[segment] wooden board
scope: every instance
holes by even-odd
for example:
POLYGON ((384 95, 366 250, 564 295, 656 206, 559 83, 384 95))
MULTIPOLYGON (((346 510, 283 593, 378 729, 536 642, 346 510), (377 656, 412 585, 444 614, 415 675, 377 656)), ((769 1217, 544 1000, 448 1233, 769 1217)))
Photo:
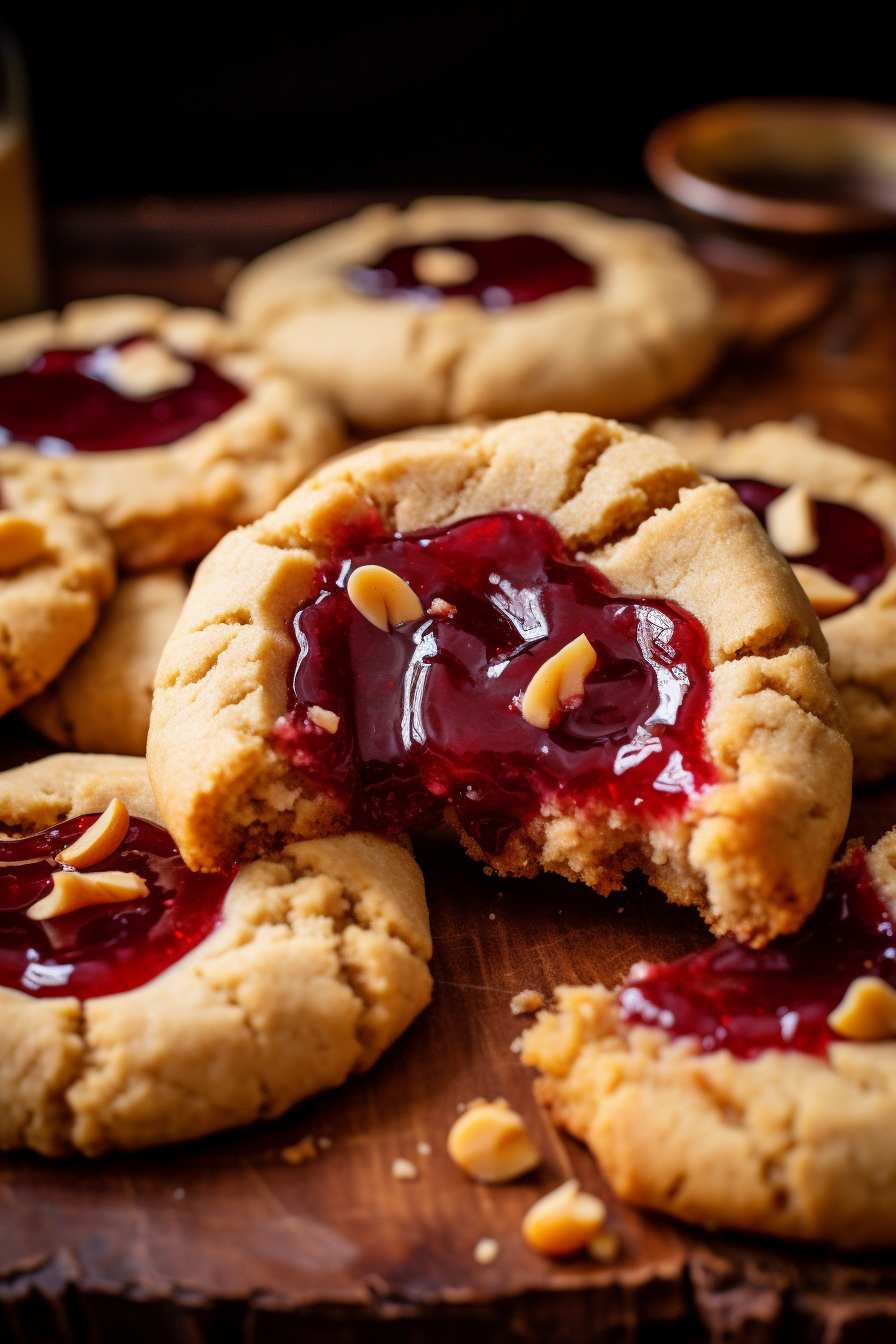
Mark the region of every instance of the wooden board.
MULTIPOLYGON (((607 900, 552 876, 529 882, 491 878, 450 846, 420 845, 435 937, 433 1004, 372 1073, 303 1106, 276 1123, 151 1153, 55 1163, 16 1154, 0 1161, 0 1344, 122 1340, 246 1342, 369 1338, 509 1341, 736 1340, 811 1339, 836 1344, 896 1336, 896 1257, 842 1255, 755 1239, 697 1232, 614 1201, 583 1146, 556 1133, 532 1100, 530 1074, 509 1047, 525 1021, 510 1014, 509 1000, 522 987, 550 991, 560 981, 618 981, 636 958, 667 959, 706 944, 709 936, 693 912, 672 908, 638 879, 607 900), (504 1096, 527 1116, 546 1159, 539 1171, 509 1187, 490 1189, 471 1184, 448 1161, 443 1142, 460 1104, 476 1096, 504 1096), (536 1196, 572 1174, 606 1198, 624 1250, 617 1264, 550 1263, 526 1250, 518 1230, 522 1214, 536 1196), (308 1134, 332 1140, 314 1162, 290 1167, 281 1151, 308 1134), (472 1247, 484 1235, 498 1239, 501 1253, 490 1267, 476 1264, 472 1247), (415 1162, 419 1179, 401 1183, 390 1174, 397 1156, 415 1162)), ((788 259, 729 236, 696 235, 694 240, 740 307, 741 347, 686 409, 742 425, 763 414, 813 413, 828 432, 888 457, 896 443, 896 325, 891 254, 877 252, 872 286, 862 257, 788 259), (831 368, 853 368, 838 381, 831 368)), ((896 786, 858 795, 849 831, 875 841, 896 819, 896 786)), ((45 752, 46 746, 8 718, 1 726, 0 766, 45 752)), ((68 275, 86 275, 83 238, 72 225, 68 275)), ((57 271, 66 265, 64 220, 56 222, 57 271)), ((178 271, 169 268, 169 294, 179 299, 178 271)), ((259 226, 252 246, 267 245, 259 226)))

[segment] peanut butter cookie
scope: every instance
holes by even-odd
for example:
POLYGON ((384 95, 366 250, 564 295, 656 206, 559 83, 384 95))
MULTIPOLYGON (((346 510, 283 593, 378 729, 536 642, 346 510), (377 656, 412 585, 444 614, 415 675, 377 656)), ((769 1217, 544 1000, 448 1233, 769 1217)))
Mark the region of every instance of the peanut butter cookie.
POLYGON ((292 840, 359 827, 386 834, 449 822, 470 852, 497 872, 530 875, 547 868, 608 893, 636 866, 674 901, 697 904, 714 929, 757 943, 798 926, 817 901, 850 804, 851 757, 817 619, 788 566, 729 486, 709 482, 669 443, 587 415, 545 413, 483 428, 459 427, 439 438, 381 444, 327 465, 264 519, 224 539, 202 565, 159 667, 147 759, 162 814, 191 866, 208 872, 292 840))
POLYGON ((672 231, 643 221, 619 220, 579 205, 496 201, 461 197, 422 199, 403 211, 385 203, 285 245, 251 263, 237 278, 228 297, 230 311, 278 362, 303 374, 338 403, 351 421, 374 432, 474 416, 497 418, 551 409, 585 411, 631 419, 699 382, 722 347, 721 309, 709 280, 672 231))
POLYGON ((0 1148, 29 1147, 49 1156, 176 1142, 281 1114, 300 1100, 370 1067, 429 1001, 431 944, 422 875, 402 843, 361 834, 295 844, 239 870, 207 876, 190 873, 160 821, 142 759, 62 754, 0 775, 0 887, 6 884, 0 911, 0 1148))
POLYGON ((112 536, 122 565, 137 570, 187 562, 202 557, 229 528, 254 519, 273 507, 309 470, 342 444, 341 430, 332 412, 294 376, 278 370, 219 315, 207 310, 174 308, 158 299, 118 296, 72 303, 59 315, 45 313, 0 324, 0 443, 0 491, 13 508, 52 495, 97 518, 112 536))

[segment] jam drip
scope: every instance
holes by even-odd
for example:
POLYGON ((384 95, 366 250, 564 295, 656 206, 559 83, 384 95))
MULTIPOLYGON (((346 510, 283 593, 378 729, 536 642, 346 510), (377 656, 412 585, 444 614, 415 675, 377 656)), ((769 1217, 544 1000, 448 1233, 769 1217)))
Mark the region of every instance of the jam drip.
POLYGON ((313 597, 295 616, 296 654, 287 713, 274 728, 274 747, 346 806, 353 825, 386 833, 437 823, 446 804, 453 804, 463 826, 489 854, 500 854, 512 832, 537 815, 543 803, 619 808, 648 820, 679 812, 716 777, 703 752, 703 722, 708 699, 708 660, 703 627, 673 603, 620 596, 594 566, 569 558, 555 529, 540 516, 508 511, 429 531, 354 539, 317 571, 313 597), (584 632, 597 652, 597 665, 585 682, 584 699, 547 731, 534 727, 521 715, 520 698, 534 673, 551 656, 584 632), (345 594, 350 572, 364 564, 379 564, 401 576, 423 602, 424 617, 384 633, 359 613, 345 594), (307 716, 314 705, 339 715, 338 730, 329 734, 307 716))
MULTIPOLYGON (((881 527, 863 513, 849 506, 821 501, 814 503, 819 547, 808 555, 790 557, 794 562, 813 566, 853 589, 864 598, 883 581, 896 556, 891 542, 881 527)), ((765 513, 769 504, 784 492, 784 488, 749 479, 728 480, 740 498, 765 526, 765 513)))
POLYGON ((704 1053, 724 1048, 745 1059, 771 1048, 823 1055, 828 1045, 839 1038, 826 1021, 856 977, 876 974, 896 989, 896 943, 891 914, 880 898, 867 867, 864 851, 856 848, 843 865, 831 870, 820 904, 798 933, 780 938, 759 951, 744 946, 727 936, 705 950, 668 964, 637 963, 620 995, 620 1014, 625 1021, 661 1026, 670 1036, 696 1036, 704 1053))
POLYGON ((147 897, 113 905, 90 907, 46 921, 30 920, 25 911, 51 890, 53 873, 61 869, 54 856, 73 842, 97 819, 96 814, 71 819, 31 837, 0 840, 0 984, 39 997, 73 996, 82 1000, 130 990, 151 980, 205 939, 220 921, 224 898, 235 874, 198 874, 188 870, 168 832, 151 822, 133 818, 121 846, 106 859, 82 872, 121 871, 138 873, 150 887, 147 897))
POLYGON ((371 266, 354 266, 347 275, 347 283, 354 291, 376 298, 409 298, 424 302, 437 302, 444 297, 470 296, 476 299, 486 308, 498 310, 533 301, 576 287, 593 287, 598 280, 594 267, 574 257, 561 245, 548 239, 527 234, 495 239, 452 239, 437 244, 472 257, 477 266, 476 274, 466 283, 441 286, 420 283, 414 273, 414 258, 423 245, 407 246, 395 249, 371 266))
POLYGON ((89 372, 103 363, 96 358, 111 347, 97 351, 53 350, 37 356, 27 370, 0 377, 0 438, 38 445, 39 450, 58 456, 74 450, 91 452, 116 451, 165 445, 175 441, 215 419, 244 398, 243 392, 204 364, 191 361, 194 374, 190 384, 138 400, 125 397, 89 372))

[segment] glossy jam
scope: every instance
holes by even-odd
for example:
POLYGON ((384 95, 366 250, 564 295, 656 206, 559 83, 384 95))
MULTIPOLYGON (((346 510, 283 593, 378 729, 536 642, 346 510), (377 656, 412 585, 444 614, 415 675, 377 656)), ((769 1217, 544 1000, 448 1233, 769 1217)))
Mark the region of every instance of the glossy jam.
POLYGON ((53 872, 60 869, 54 857, 96 821, 96 814, 71 819, 31 837, 0 841, 0 984, 39 997, 74 996, 83 1000, 132 989, 152 979, 205 939, 220 921, 224 898, 235 874, 197 874, 188 870, 168 832, 151 822, 134 818, 120 847, 104 861, 83 871, 124 871, 140 873, 150 887, 148 896, 137 901, 87 908, 46 921, 30 920, 24 912, 51 889, 53 872))
POLYGON ((39 449, 57 457, 73 450, 93 452, 116 451, 170 444, 219 416, 245 397, 243 392, 203 363, 193 363, 194 376, 190 384, 147 398, 127 399, 89 371, 102 365, 97 351, 53 350, 37 356, 27 370, 0 377, 0 438, 38 445, 39 449))
POLYGON ((855 849, 844 866, 831 870, 820 904, 798 933, 779 938, 761 950, 750 949, 726 937, 707 949, 666 965, 639 962, 633 969, 620 996, 620 1011, 625 1020, 660 1026, 672 1036, 696 1036, 704 1052, 725 1048, 740 1057, 749 1058, 768 1048, 798 1050, 819 1056, 836 1037, 826 1018, 839 1003, 852 980, 861 975, 878 975, 896 988, 896 943, 891 915, 875 888, 861 849, 855 849))
POLYGON ((596 273, 590 265, 574 257, 560 244, 538 236, 521 235, 495 239, 450 239, 437 244, 472 256, 479 266, 476 275, 467 283, 443 287, 421 284, 414 275, 413 259, 420 245, 408 246, 393 250, 372 266, 351 268, 346 283, 355 291, 371 297, 416 299, 424 303, 437 302, 443 297, 471 296, 487 308, 497 310, 532 301, 576 287, 593 287, 597 281, 596 273))
MULTIPOLYGON (((880 526, 861 512, 849 506, 822 501, 815 503, 816 523, 819 545, 810 555, 789 557, 795 562, 814 566, 856 590, 863 598, 882 582, 896 556, 892 544, 880 526)), ((741 499, 765 525, 765 512, 769 504, 784 492, 783 488, 747 478, 728 481, 741 499)))
POLYGON ((488 854, 499 855, 511 833, 538 813, 542 801, 620 809, 652 819, 679 812, 716 777, 703 751, 703 724, 709 691, 705 632, 696 620, 669 602, 618 596, 596 568, 569 558, 556 531, 545 519, 519 511, 487 515, 431 532, 356 537, 317 572, 314 596, 295 616, 296 659, 291 682, 290 709, 274 730, 275 747, 345 804, 355 825, 387 833, 437 822, 446 804, 453 803, 462 824, 488 854), (584 699, 547 731, 524 720, 519 705, 522 692, 542 662, 584 631, 598 654, 597 666, 586 680, 584 699), (373 562, 402 575, 428 610, 436 598, 453 607, 384 633, 363 617, 346 598, 345 586, 352 569, 373 562), (340 715, 339 730, 331 736, 308 719, 306 710, 314 704, 340 715))

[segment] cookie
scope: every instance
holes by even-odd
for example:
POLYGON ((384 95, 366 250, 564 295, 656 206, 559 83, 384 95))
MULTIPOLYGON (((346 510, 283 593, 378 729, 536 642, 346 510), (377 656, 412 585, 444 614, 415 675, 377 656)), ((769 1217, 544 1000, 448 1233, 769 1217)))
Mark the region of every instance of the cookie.
MULTIPOLYGON (((819 608, 830 653, 830 671, 846 709, 855 759, 855 784, 874 783, 896 773, 896 567, 896 469, 892 464, 825 441, 801 423, 768 422, 724 437, 712 422, 660 421, 656 429, 672 440, 702 469, 721 479, 738 480, 738 492, 762 492, 751 502, 763 518, 765 499, 793 486, 803 487, 812 501, 818 548, 807 557, 791 550, 795 568, 819 608), (823 566, 821 578, 833 575, 843 591, 818 581, 817 568, 823 566)), ((779 542, 787 549, 786 532, 779 542)))
POLYGON ((602 986, 559 988, 555 1009, 544 1011, 522 1040, 522 1060, 542 1071, 535 1090, 557 1123, 588 1144, 619 1196, 688 1221, 808 1240, 827 1240, 847 1248, 896 1244, 896 947, 892 932, 896 903, 896 829, 867 853, 857 846, 831 871, 821 903, 799 933, 757 953, 725 941, 670 965, 637 964, 616 993, 602 986))
POLYGON ((283 373, 249 345, 230 323, 212 311, 175 308, 157 299, 120 296, 71 303, 60 315, 41 314, 0 324, 0 442, 0 488, 8 505, 15 507, 52 495, 97 518, 113 537, 121 565, 136 570, 186 563, 204 555, 226 531, 267 512, 314 466, 343 443, 341 431, 332 411, 293 376, 283 373))
POLYGON ((228 300, 230 312, 278 362, 304 375, 340 406, 350 421, 373 432, 475 416, 502 418, 555 408, 635 419, 656 404, 697 384, 722 348, 721 308, 708 278, 672 231, 650 223, 612 218, 580 205, 514 202, 459 197, 423 199, 403 210, 384 204, 282 246, 246 266, 234 282, 228 300))
POLYGON ((116 582, 113 547, 102 528, 91 518, 74 512, 60 503, 47 500, 13 510, 0 508, 0 716, 40 691, 57 676, 77 649, 87 640, 98 621, 101 603, 111 594, 116 582))
POLYGON ((397 841, 359 834, 295 844, 239 870, 207 877, 189 873, 162 826, 142 760, 128 757, 62 754, 0 774, 0 825, 18 838, 0 841, 0 884, 14 880, 27 899, 17 908, 5 897, 0 918, 0 1148, 29 1147, 51 1157, 75 1150, 89 1155, 185 1140, 282 1113, 305 1097, 370 1067, 429 1001, 431 944, 422 877, 408 849, 397 841), (22 912, 43 899, 58 868, 53 857, 116 797, 129 810, 119 847, 75 876, 74 889, 101 871, 109 882, 144 883, 149 893, 109 906, 85 906, 31 920, 22 912))
POLYGON ((325 467, 266 518, 224 539, 203 564, 161 660, 148 738, 148 763, 160 808, 189 865, 209 871, 293 839, 359 827, 384 833, 449 823, 472 854, 498 873, 530 875, 547 868, 608 894, 637 866, 674 901, 696 904, 713 927, 758 943, 797 926, 816 903, 849 810, 851 759, 816 617, 789 568, 728 485, 709 483, 669 443, 587 415, 545 413, 480 429, 464 426, 441 438, 380 444, 325 467))
POLYGON ((154 681, 160 655, 182 609, 189 585, 182 569, 173 568, 125 576, 104 609, 95 632, 49 687, 21 707, 20 714, 32 727, 57 744, 73 750, 144 756, 154 681))

